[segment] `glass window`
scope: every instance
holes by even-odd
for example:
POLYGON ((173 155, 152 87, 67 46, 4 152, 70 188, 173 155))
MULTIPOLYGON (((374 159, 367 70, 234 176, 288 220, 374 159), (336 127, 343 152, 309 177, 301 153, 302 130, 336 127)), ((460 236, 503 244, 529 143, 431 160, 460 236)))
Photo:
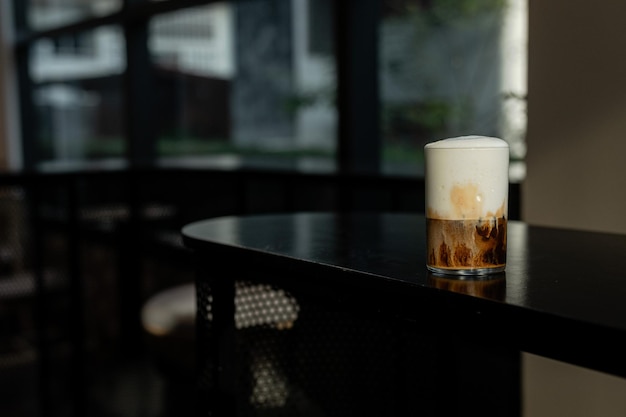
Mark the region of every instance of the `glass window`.
MULTIPOLYGON (((186 7, 166 13, 150 1, 138 2, 137 9, 151 16, 147 40, 156 85, 143 85, 158 95, 148 117, 156 121, 158 161, 220 162, 292 168, 335 169, 338 112, 335 97, 337 85, 333 7, 332 0, 245 0, 234 2, 211 2, 204 6, 186 7)), ((423 171, 423 144, 439 138, 465 134, 480 134, 504 137, 510 144, 515 177, 522 180, 526 125, 526 0, 380 0, 382 14, 379 27, 379 85, 383 173, 421 175, 423 171)), ((30 73, 36 86, 32 96, 41 120, 37 141, 45 147, 44 160, 68 160, 121 156, 126 146, 121 134, 122 106, 126 93, 141 103, 141 90, 121 89, 121 79, 126 69, 123 30, 109 26, 82 32, 64 31, 63 25, 120 11, 121 23, 143 36, 136 20, 124 18, 123 0, 28 0, 26 11, 30 26, 39 29, 58 27, 52 37, 27 42, 32 52, 30 73)), ((130 40, 139 62, 134 68, 144 68, 141 36, 130 40)), ((140 133, 132 150, 149 148, 145 154, 152 158, 151 144, 140 143, 153 135, 140 133)), ((360 149, 379 146, 374 139, 360 149)))
POLYGON ((64 35, 56 39, 43 39, 36 42, 31 51, 31 75, 35 88, 33 95, 37 120, 37 145, 40 150, 43 161, 66 163, 122 156, 125 151, 123 135, 123 98, 121 92, 122 74, 125 68, 125 59, 122 35, 120 28, 108 26, 70 36, 64 35))
POLYGON ((41 30, 73 23, 88 18, 101 16, 111 13, 120 9, 123 0, 28 0, 28 23, 31 28, 41 30))
POLYGON ((315 167, 327 167, 332 164, 336 145, 336 112, 334 97, 336 81, 332 51, 328 44, 332 36, 318 36, 312 40, 311 24, 327 31, 332 27, 330 9, 316 1, 242 1, 225 3, 216 3, 157 16, 151 22, 149 35, 151 52, 158 82, 159 156, 163 160, 195 157, 199 160, 232 161, 236 163, 315 167))
MULTIPOLYGON (((412 0, 383 0, 383 17, 380 28, 380 69, 382 131, 384 147, 384 168, 387 172, 421 174, 423 169, 423 147, 426 142, 446 137, 470 134, 476 134, 502 137, 510 143, 512 161, 522 160, 525 152, 524 143, 526 127, 526 0, 433 0, 428 2, 412 0)), ((524 175, 518 168, 513 175, 524 175)))

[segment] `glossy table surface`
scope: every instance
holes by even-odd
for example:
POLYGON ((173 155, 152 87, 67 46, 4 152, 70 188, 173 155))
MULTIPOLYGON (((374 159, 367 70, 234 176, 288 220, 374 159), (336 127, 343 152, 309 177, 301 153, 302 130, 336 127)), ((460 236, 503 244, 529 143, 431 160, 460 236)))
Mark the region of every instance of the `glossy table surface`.
POLYGON ((244 263, 262 259, 275 267, 288 269, 292 280, 302 279, 299 271, 318 277, 313 284, 331 290, 338 285, 361 286, 380 291, 381 305, 397 306, 406 313, 417 300, 428 300, 434 315, 458 320, 458 326, 469 333, 487 334, 518 349, 620 376, 626 376, 626 257, 626 236, 531 226, 521 222, 509 222, 507 266, 504 273, 482 280, 457 280, 434 276, 425 267, 425 217, 417 214, 387 213, 380 214, 295 213, 215 218, 188 224, 181 230, 186 247, 200 252, 218 249, 244 263))

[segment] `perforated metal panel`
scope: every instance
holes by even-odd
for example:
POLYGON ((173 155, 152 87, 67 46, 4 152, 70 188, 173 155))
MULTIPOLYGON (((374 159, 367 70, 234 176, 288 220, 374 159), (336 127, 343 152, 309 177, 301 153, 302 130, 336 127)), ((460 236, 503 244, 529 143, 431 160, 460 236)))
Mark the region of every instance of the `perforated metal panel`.
MULTIPOLYGON (((423 359, 436 354, 432 341, 420 338, 413 325, 366 313, 362 315, 346 309, 349 305, 318 304, 302 296, 298 298, 286 290, 269 285, 238 280, 235 285, 234 350, 226 360, 234 360, 233 392, 236 414, 240 416, 336 416, 359 415, 427 415, 431 412, 433 392, 429 383, 434 373, 432 361, 423 359)), ((200 380, 200 409, 203 415, 213 415, 215 387, 210 373, 214 370, 210 355, 212 343, 220 343, 211 334, 213 300, 209 283, 201 281, 197 283, 197 295, 201 313, 199 331, 202 372, 200 380)))

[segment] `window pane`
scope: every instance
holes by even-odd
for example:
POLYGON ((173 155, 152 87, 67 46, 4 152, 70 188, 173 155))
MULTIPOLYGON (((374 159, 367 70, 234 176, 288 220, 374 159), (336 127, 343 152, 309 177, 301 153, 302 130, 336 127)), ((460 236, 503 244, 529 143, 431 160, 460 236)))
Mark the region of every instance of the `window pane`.
POLYGON ((383 135, 385 148, 384 165, 386 171, 421 175, 423 171, 423 145, 430 141, 451 136, 477 134, 503 137, 511 144, 512 160, 523 160, 526 123, 526 0, 435 0, 427 2, 412 0, 383 0, 384 17, 380 29, 381 57, 380 61, 383 135))
POLYGON ((225 163, 268 164, 272 166, 326 168, 334 163, 336 112, 333 97, 336 83, 333 57, 328 42, 333 37, 313 36, 320 33, 309 29, 312 24, 321 29, 332 27, 329 7, 323 7, 325 2, 268 1, 246 1, 212 4, 155 17, 150 25, 150 48, 158 76, 160 134, 159 153, 163 161, 182 158, 225 163))
POLYGON ((123 0, 28 0, 28 23, 31 28, 41 30, 72 23, 87 18, 105 15, 120 9, 123 0))
POLYGON ((37 144, 45 162, 77 162, 112 157, 120 157, 124 153, 123 128, 123 107, 121 91, 121 75, 125 67, 125 57, 121 30, 116 27, 103 27, 94 31, 82 32, 72 38, 74 43, 64 39, 42 39, 33 45, 31 60, 31 75, 36 87, 33 94, 37 118, 37 144))

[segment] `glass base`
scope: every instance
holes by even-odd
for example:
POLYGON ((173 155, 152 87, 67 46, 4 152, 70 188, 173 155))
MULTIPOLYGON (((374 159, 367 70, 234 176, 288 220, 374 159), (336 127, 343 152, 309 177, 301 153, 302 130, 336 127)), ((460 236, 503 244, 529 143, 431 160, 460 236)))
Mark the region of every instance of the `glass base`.
POLYGON ((505 270, 505 266, 501 266, 490 268, 439 268, 427 265, 427 269, 432 272, 436 274, 448 276, 475 276, 490 275, 500 273, 505 270))

